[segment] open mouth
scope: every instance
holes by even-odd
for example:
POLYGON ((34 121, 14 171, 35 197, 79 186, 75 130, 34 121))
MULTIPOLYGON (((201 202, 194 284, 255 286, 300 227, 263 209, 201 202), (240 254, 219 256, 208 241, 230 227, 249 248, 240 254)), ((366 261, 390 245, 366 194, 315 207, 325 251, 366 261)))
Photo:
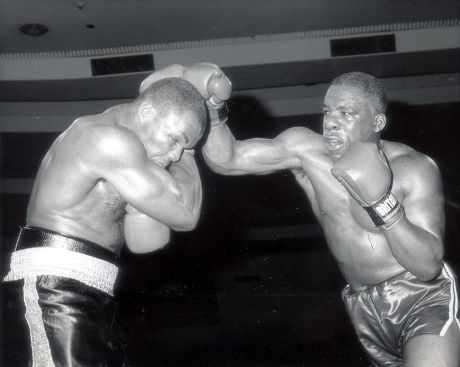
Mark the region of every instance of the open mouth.
POLYGON ((338 138, 333 136, 325 136, 324 139, 325 144, 328 150, 331 151, 336 151, 340 149, 344 146, 344 142, 338 138))
POLYGON ((153 162, 164 168, 168 166, 170 162, 169 161, 167 158, 162 158, 154 157, 156 158, 152 159, 153 162))

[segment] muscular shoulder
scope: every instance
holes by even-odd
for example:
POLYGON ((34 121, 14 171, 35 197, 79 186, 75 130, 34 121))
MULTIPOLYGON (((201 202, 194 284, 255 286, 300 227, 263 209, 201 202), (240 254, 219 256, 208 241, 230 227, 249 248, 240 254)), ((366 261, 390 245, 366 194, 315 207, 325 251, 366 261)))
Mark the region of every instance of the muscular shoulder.
POLYGON ((436 188, 440 186, 440 172, 436 163, 432 158, 408 146, 403 144, 385 141, 383 146, 388 158, 396 180, 408 190, 413 190, 417 187, 431 187, 436 188))
POLYGON ((129 162, 129 160, 136 157, 145 155, 145 150, 142 144, 135 134, 129 130, 117 124, 106 114, 83 117, 77 120, 72 127, 72 133, 75 137, 75 141, 78 146, 79 152, 83 161, 95 166, 96 167, 101 164, 113 164, 117 165, 123 162, 129 162))
POLYGON ((401 168, 403 168, 410 171, 415 170, 415 171, 419 170, 438 171, 436 163, 433 159, 426 155, 404 144, 386 141, 383 141, 383 149, 387 156, 389 160, 391 165, 396 165, 401 168))
POLYGON ((321 149, 324 145, 323 143, 322 136, 305 127, 294 127, 286 130, 275 139, 283 143, 287 148, 300 154, 317 149, 321 149))

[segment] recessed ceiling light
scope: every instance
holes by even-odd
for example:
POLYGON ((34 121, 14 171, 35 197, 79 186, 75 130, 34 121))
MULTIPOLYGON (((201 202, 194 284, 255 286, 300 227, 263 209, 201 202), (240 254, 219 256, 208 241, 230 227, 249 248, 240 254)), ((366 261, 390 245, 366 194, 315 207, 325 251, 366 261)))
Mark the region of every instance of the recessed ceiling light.
POLYGON ((36 23, 28 23, 30 24, 25 24, 21 26, 19 28, 22 33, 26 35, 33 36, 41 36, 47 33, 48 31, 48 27, 44 25, 36 23))

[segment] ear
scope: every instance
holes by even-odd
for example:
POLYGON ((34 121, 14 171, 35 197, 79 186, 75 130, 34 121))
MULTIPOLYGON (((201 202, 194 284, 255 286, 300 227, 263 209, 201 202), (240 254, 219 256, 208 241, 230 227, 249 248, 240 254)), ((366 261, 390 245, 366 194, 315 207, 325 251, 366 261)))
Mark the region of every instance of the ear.
POLYGON ((385 114, 377 114, 374 118, 374 132, 377 133, 381 132, 386 125, 386 118, 385 114))
POLYGON ((156 111, 152 104, 147 102, 142 102, 138 108, 138 117, 140 122, 148 122, 152 121, 152 120, 156 114, 156 111))

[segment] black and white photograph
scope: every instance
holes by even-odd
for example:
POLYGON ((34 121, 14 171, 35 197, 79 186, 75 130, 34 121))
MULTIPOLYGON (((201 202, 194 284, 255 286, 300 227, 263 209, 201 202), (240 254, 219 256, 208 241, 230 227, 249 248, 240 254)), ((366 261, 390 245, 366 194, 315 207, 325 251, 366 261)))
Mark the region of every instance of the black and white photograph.
POLYGON ((459 309, 460 237, 460 1, 451 0, 0 0, 0 367, 460 367, 460 314, 459 309))

